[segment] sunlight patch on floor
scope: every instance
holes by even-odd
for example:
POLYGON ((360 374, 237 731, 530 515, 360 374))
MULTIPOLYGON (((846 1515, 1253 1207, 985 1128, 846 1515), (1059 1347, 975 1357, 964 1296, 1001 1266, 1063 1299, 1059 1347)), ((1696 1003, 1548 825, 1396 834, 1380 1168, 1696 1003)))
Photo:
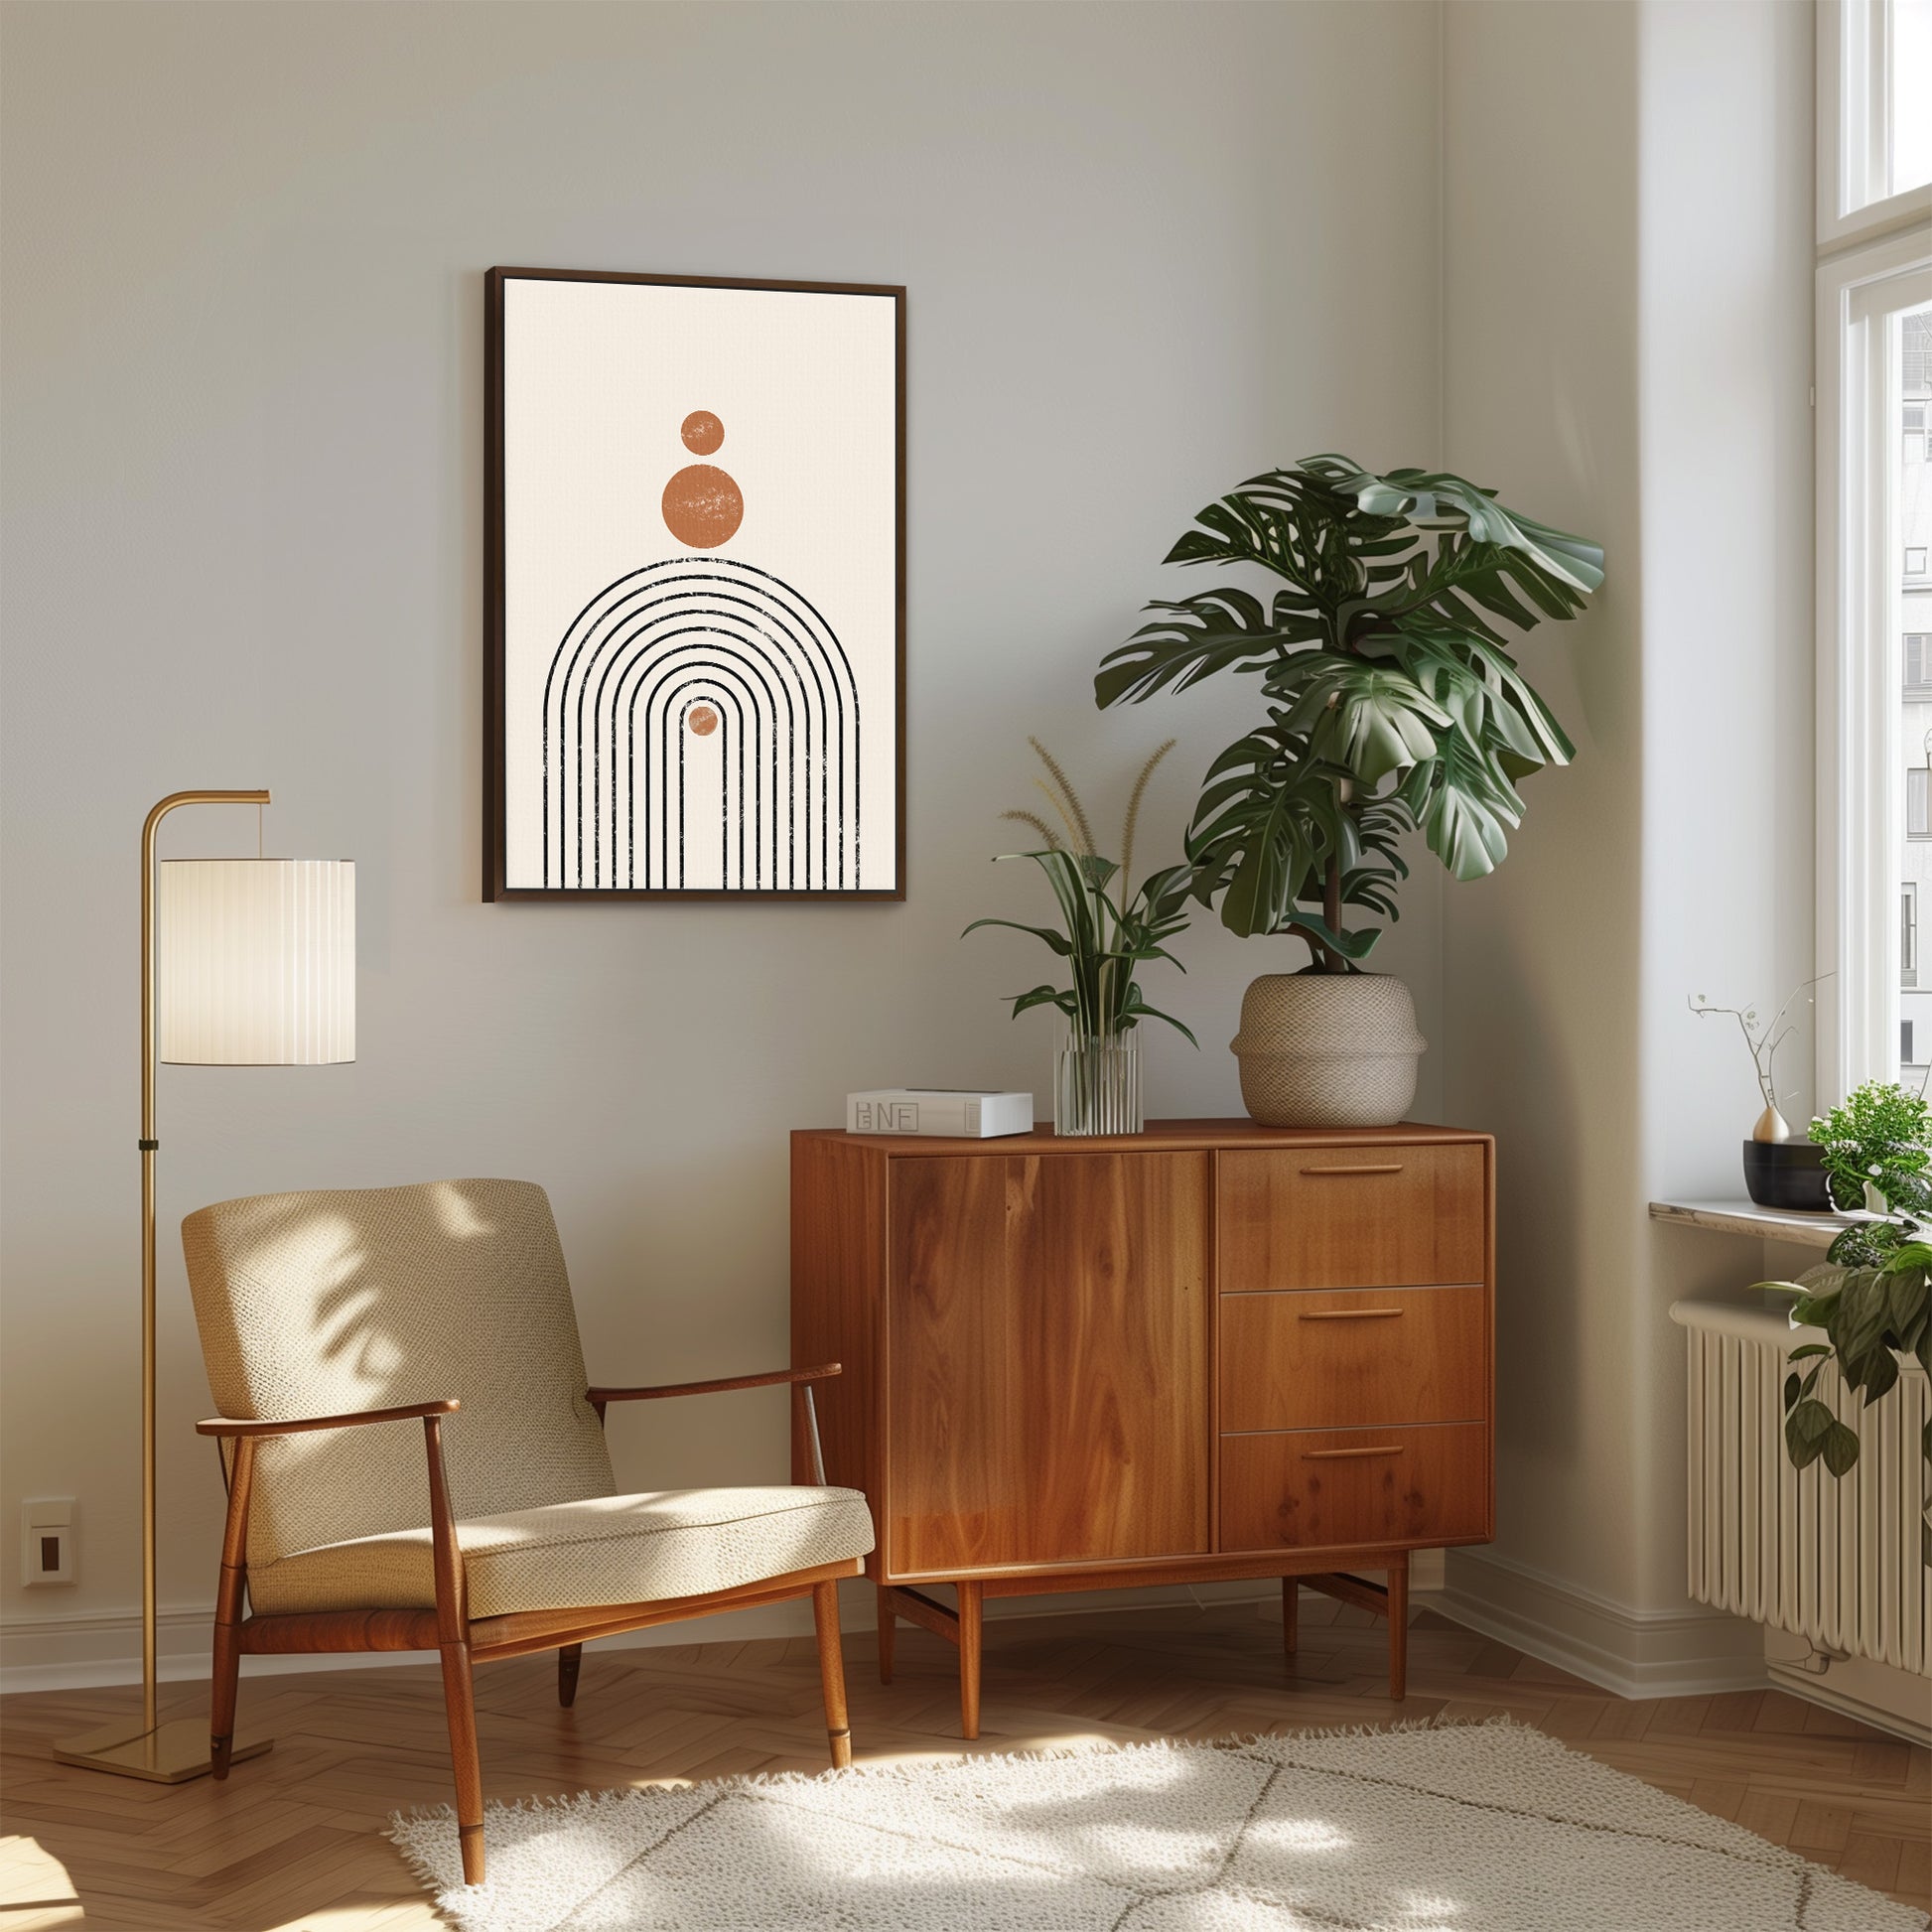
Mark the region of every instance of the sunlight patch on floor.
POLYGON ((82 1926, 84 1919, 78 1896, 64 1864, 29 1836, 0 1836, 0 1932, 60 1932, 61 1928, 82 1926))

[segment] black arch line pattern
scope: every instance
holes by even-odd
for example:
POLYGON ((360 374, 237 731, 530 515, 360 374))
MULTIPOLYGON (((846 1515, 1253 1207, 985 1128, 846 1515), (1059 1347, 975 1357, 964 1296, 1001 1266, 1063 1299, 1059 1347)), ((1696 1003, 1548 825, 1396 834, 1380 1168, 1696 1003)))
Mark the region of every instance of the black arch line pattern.
POLYGON ((738 559, 677 557, 643 567, 607 585, 578 613, 556 648, 546 673, 542 709, 542 877, 545 888, 679 890, 686 886, 687 723, 692 704, 712 702, 720 715, 724 870, 727 889, 840 891, 858 887, 861 849, 861 708, 857 682, 843 645, 815 606, 779 578, 738 559))

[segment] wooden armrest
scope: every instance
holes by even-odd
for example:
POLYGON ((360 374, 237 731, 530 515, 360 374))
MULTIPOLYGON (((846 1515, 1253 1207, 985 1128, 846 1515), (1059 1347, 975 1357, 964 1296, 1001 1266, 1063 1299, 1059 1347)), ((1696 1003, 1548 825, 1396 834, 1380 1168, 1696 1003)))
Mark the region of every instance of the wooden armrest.
POLYGON ((452 1398, 405 1406, 326 1417, 289 1420, 241 1420, 218 1417, 202 1420, 195 1425, 199 1434, 223 1438, 256 1439, 452 1414, 460 1409, 460 1400, 452 1398))
POLYGON ((671 1397, 740 1390, 767 1386, 807 1384, 813 1381, 838 1376, 842 1371, 842 1364, 834 1363, 809 1368, 783 1370, 760 1374, 683 1384, 625 1388, 591 1387, 587 1393, 589 1402, 600 1407, 611 1402, 671 1397))

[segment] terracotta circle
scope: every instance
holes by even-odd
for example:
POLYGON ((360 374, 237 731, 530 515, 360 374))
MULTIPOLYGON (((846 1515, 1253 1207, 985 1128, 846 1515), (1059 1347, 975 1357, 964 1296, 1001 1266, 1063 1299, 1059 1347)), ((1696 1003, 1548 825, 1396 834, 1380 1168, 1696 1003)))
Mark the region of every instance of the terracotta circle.
POLYGON ((662 517, 674 537, 692 548, 709 549, 725 543, 739 528, 744 512, 744 499, 737 483, 728 474, 713 466, 700 464, 681 469, 667 482, 662 498, 662 517))
POLYGON ((715 453, 721 446, 724 439, 724 430, 721 420, 709 410, 696 410, 687 416, 681 426, 682 441, 693 454, 707 456, 715 453))
POLYGON ((718 713, 710 706, 701 704, 693 708, 688 716, 689 727, 694 736, 707 737, 716 731, 720 722, 718 713))

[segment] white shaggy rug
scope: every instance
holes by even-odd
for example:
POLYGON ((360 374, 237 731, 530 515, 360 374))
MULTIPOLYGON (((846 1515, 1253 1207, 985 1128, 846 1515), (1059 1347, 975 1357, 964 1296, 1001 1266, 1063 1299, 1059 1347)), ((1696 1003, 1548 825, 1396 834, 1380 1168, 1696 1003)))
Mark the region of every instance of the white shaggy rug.
POLYGON ((488 1882, 465 1888, 449 1811, 396 1819, 392 1835, 462 1932, 1895 1932, 1927 1925, 1923 1916, 1512 1722, 923 1763, 605 1793, 487 1812, 488 1882))

